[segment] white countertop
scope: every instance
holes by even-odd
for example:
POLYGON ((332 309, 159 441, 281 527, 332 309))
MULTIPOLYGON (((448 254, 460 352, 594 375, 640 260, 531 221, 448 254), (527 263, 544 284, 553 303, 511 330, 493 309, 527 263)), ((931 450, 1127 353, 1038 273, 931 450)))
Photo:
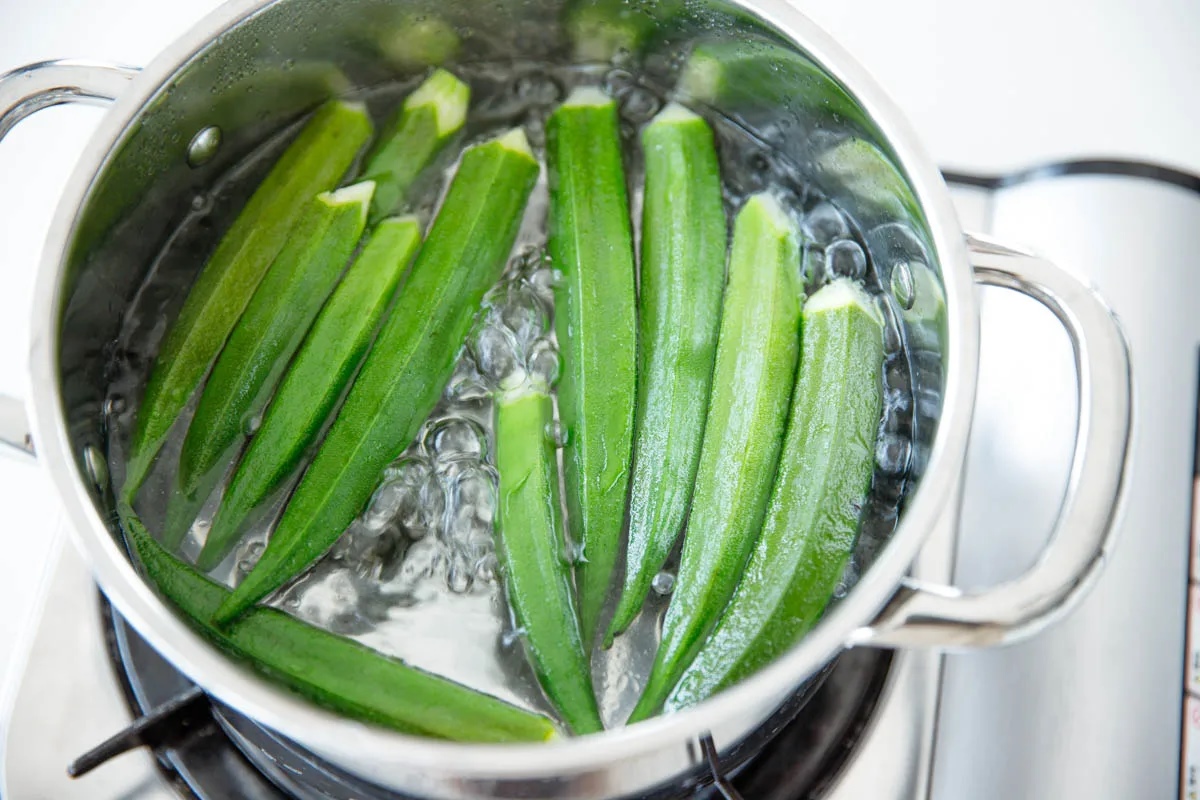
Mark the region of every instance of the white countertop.
MULTIPOLYGON (((909 116, 936 159, 948 167, 999 170, 1065 156, 1124 156, 1151 159, 1200 173, 1200 105, 1195 104, 1194 83, 1200 72, 1200 49, 1194 45, 1200 26, 1200 5, 1191 0, 1096 0, 1083 15, 1074 0, 1014 0, 1000 4, 965 3, 960 0, 805 0, 798 4, 866 64, 909 116)), ((24 367, 32 285, 42 241, 57 200, 74 161, 102 111, 56 107, 24 122, 0 146, 0 253, 4 286, 0 297, 0 391, 23 396, 27 383, 24 367)), ((27 62, 63 57, 111 60, 142 65, 215 5, 214 0, 90 0, 42 0, 36 4, 0 0, 0 72, 27 62)), ((0 458, 0 502, 6 509, 0 543, 0 682, 0 708, 21 631, 33 613, 39 579, 56 531, 56 504, 46 479, 37 468, 0 458)))

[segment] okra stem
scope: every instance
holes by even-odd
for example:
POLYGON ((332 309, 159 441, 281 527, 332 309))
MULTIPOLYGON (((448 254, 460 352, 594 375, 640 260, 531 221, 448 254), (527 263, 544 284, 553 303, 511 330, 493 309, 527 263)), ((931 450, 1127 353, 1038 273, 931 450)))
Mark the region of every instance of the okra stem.
POLYGON ((348 716, 407 733, 461 741, 490 742, 544 741, 555 736, 554 725, 546 718, 387 657, 353 641, 315 628, 276 609, 256 609, 223 632, 206 623, 230 592, 177 559, 153 539, 127 504, 118 502, 118 512, 130 544, 149 581, 189 619, 196 629, 216 646, 314 702, 348 716))
POLYGON ((164 541, 169 548, 178 544, 220 477, 222 462, 238 449, 254 427, 287 366, 339 278, 362 233, 374 184, 366 182, 316 196, 290 239, 267 272, 222 351, 205 386, 182 447, 176 483, 177 491, 171 498, 164 541))
POLYGON ((646 687, 629 721, 636 722, 656 713, 703 643, 733 593, 760 530, 779 455, 799 351, 800 301, 799 270, 799 231, 775 198, 761 193, 748 200, 736 218, 710 401, 690 515, 675 589, 664 621, 662 639, 646 687))
POLYGON ((571 538, 582 547, 576 572, 583 637, 589 650, 608 591, 620 544, 629 476, 636 383, 636 297, 633 243, 615 102, 595 88, 576 89, 547 121, 547 158, 550 175, 549 252, 563 279, 556 288, 556 331, 564 365, 558 391, 560 418, 568 433, 564 452, 566 500, 571 538))
POLYGON ((316 320, 266 412, 261 426, 251 440, 225 493, 196 563, 200 571, 210 571, 229 553, 248 518, 294 470, 314 441, 366 352, 374 332, 420 242, 420 225, 413 216, 385 219, 373 231, 367 243, 316 320))
POLYGON ((873 300, 860 286, 842 278, 816 292, 805 306, 802 353, 780 465, 763 530, 736 593, 707 643, 680 680, 669 701, 673 709, 693 704, 744 678, 769 663, 800 639, 815 623, 827 605, 853 551, 874 467, 876 438, 882 406, 883 322, 873 300))
POLYGON ((577 735, 602 730, 572 593, 570 560, 566 557, 560 507, 555 447, 546 432, 553 419, 552 398, 542 390, 524 388, 497 398, 495 414, 496 459, 499 476, 499 512, 496 544, 505 577, 507 596, 528 655, 543 690, 577 735))
POLYGON ((214 619, 224 625, 306 569, 336 541, 369 499, 385 465, 406 448, 437 403, 484 293, 499 279, 516 236, 539 169, 521 129, 466 150, 442 206, 397 301, 316 456, 297 487, 259 563, 219 608, 214 619))
POLYGON ((461 129, 465 121, 470 94, 470 88, 447 70, 437 68, 419 87, 410 94, 390 121, 367 158, 362 178, 376 182, 376 191, 372 201, 370 219, 372 224, 399 209, 409 188, 424 168, 451 137, 461 129))
POLYGON ((268 267, 282 248, 314 195, 333 188, 345 173, 372 130, 364 105, 332 101, 316 112, 252 196, 203 268, 162 344, 136 417, 121 497, 131 503, 150 470, 166 436, 228 338, 268 267))
POLYGON ((639 315, 639 373, 633 467, 629 504, 629 530, 623 591, 606 637, 605 646, 628 627, 641 609, 655 574, 662 568, 680 532, 695 481, 717 345, 725 270, 727 235, 718 160, 712 130, 700 116, 672 103, 642 131, 645 175, 639 315))

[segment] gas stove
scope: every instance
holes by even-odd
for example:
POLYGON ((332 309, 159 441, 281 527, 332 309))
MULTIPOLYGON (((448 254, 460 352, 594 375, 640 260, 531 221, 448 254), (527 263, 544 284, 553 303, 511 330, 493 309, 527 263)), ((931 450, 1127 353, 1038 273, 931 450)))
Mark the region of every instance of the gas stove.
MULTIPOLYGON (((1200 330, 1194 298, 1200 297, 1200 271, 1189 265, 1200 248, 1200 178, 1153 166, 1126 162, 1074 162, 1005 177, 951 175, 964 227, 1026 242, 1094 282, 1120 315, 1133 345, 1139 414, 1122 538, 1101 582, 1073 616, 1035 640, 999 651, 947 657, 923 652, 847 651, 811 696, 793 699, 743 745, 719 754, 699 743, 694 772, 655 797, 875 800, 1060 800, 1064 798, 1195 797, 1200 775, 1200 546, 1189 545, 1196 459, 1197 377, 1200 330), (1171 280, 1147 280, 1153 269, 1171 280)), ((12 799, 204 798, 397 800, 208 699, 147 646, 104 601, 74 549, 60 544, 4 740, 0 795, 12 799)), ((945 530, 930 540, 913 569, 914 577, 972 587, 991 585, 1024 570, 1043 544, 1060 502, 1073 437, 1075 408, 1071 353, 1051 320, 1031 303, 990 291, 984 294, 981 377, 957 543, 945 530)))

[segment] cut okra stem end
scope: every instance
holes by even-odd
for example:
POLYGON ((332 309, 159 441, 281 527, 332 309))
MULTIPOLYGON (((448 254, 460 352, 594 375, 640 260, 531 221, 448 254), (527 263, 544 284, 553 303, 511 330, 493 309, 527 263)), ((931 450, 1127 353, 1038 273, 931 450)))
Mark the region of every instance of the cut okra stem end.
POLYGON ((533 154, 527 137, 523 129, 519 128, 515 128, 496 138, 494 141, 502 146, 506 149, 533 158, 533 154))
POLYGON ((432 108, 435 116, 437 133, 439 138, 449 137, 465 124, 470 94, 469 86, 447 70, 438 68, 405 100, 404 109, 408 111, 423 108, 432 108))
POLYGON ((366 218, 376 186, 375 181, 367 180, 329 192, 325 192, 318 196, 320 201, 331 207, 359 205, 363 221, 366 218))
POLYGON ((562 104, 562 108, 600 107, 613 104, 613 99, 599 88, 592 86, 580 86, 573 90, 562 104))
POLYGON ((846 308, 858 307, 865 312, 876 322, 883 324, 882 316, 875 302, 860 284, 848 278, 838 278, 819 290, 805 303, 804 310, 806 314, 812 314, 846 308))
POLYGON ((710 102, 720 96, 724 77, 724 69, 720 60, 707 53, 697 50, 688 58, 679 81, 679 90, 685 95, 699 101, 710 102))
POLYGON ((697 114, 683 105, 677 102, 670 102, 649 124, 689 123, 700 118, 697 114))

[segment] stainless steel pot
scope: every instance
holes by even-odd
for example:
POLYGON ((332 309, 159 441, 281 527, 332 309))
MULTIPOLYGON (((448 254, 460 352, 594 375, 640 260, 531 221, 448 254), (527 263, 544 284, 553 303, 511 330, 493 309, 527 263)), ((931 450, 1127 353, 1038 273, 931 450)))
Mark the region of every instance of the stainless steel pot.
POLYGON ((1110 547, 1131 429, 1131 386, 1126 344, 1115 320, 1098 296, 1059 269, 1029 254, 962 233, 940 175, 897 110, 861 66, 784 0, 704 4, 598 3, 599 14, 642 15, 665 30, 660 10, 672 4, 675 27, 655 46, 676 50, 688 39, 756 37, 804 54, 818 67, 812 80, 843 87, 851 105, 817 130, 785 98, 764 117, 750 87, 721 110, 743 119, 788 155, 817 184, 849 206, 862 201, 863 186, 820 153, 850 137, 872 144, 894 180, 882 201, 859 215, 880 224, 900 222, 925 242, 930 279, 924 286, 945 309, 923 332, 914 388, 920 420, 914 451, 914 483, 898 528, 853 588, 804 641, 762 672, 696 708, 624 729, 542 746, 466 746, 413 738, 338 717, 270 684, 209 646, 138 578, 114 529, 101 423, 108 344, 152 254, 196 192, 268 132, 333 92, 401 76, 413 68, 402 44, 412 25, 436 16, 457 31, 464 59, 554 58, 564 50, 558 3, 547 0, 347 0, 333 7, 315 0, 234 0, 211 15, 144 70, 67 61, 31 65, 0 78, 0 136, 33 111, 65 101, 109 104, 109 112, 70 180, 46 243, 34 307, 31 352, 32 395, 26 403, 0 402, 0 431, 15 447, 32 450, 22 411, 28 409, 39 458, 52 475, 75 537, 105 592, 140 632, 178 667, 220 699, 328 759, 383 786, 438 798, 513 797, 607 798, 639 793, 696 765, 699 737, 709 732, 723 750, 757 727, 786 696, 846 647, 978 647, 1007 643, 1032 634, 1069 609, 1096 579, 1110 547), (921 584, 905 577, 924 540, 935 530, 954 528, 976 377, 978 341, 976 285, 1005 286, 1035 298, 1056 314, 1074 344, 1080 393, 1077 445, 1062 513, 1041 558, 1019 579, 982 591, 921 584), (215 125, 224 143, 214 156, 215 125))

